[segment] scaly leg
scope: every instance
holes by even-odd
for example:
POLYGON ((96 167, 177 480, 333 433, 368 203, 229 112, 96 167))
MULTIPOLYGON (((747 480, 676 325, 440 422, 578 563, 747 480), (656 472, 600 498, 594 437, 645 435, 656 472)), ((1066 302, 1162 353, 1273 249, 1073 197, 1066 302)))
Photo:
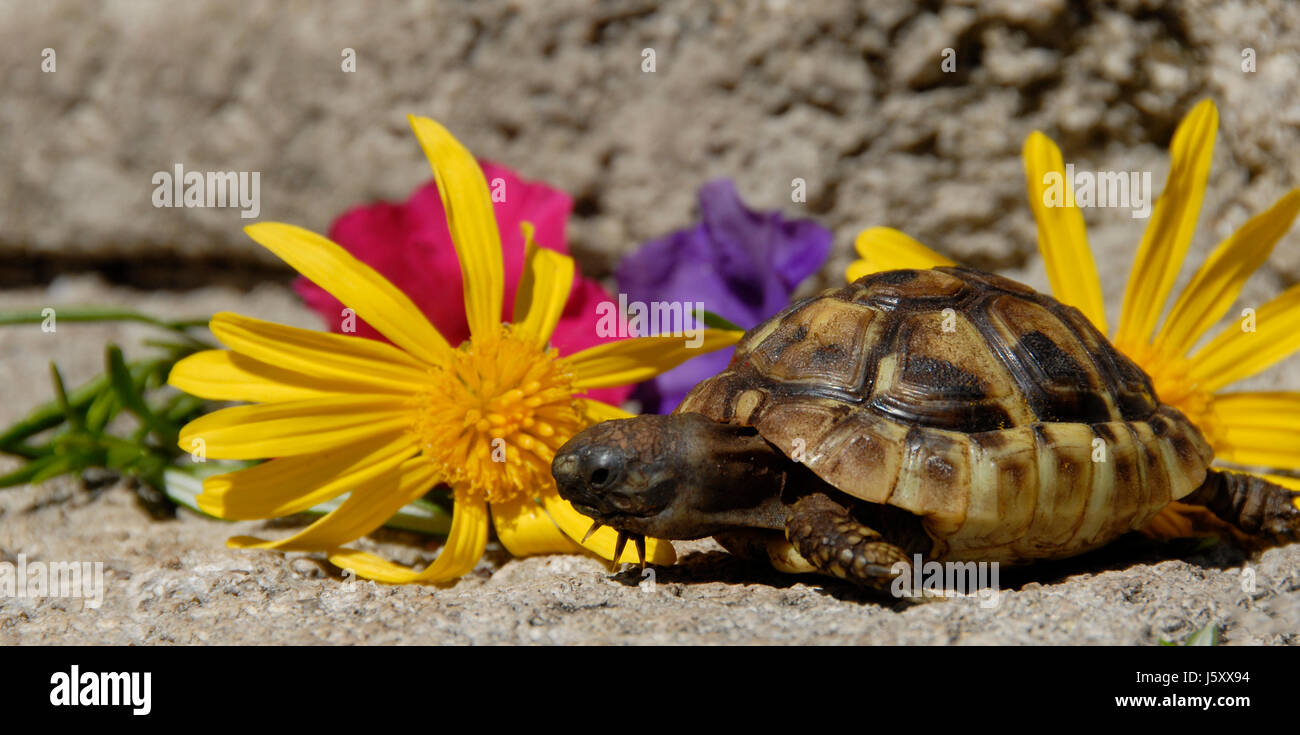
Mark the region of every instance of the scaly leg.
POLYGON ((1270 543, 1280 545, 1300 540, 1300 510, 1295 503, 1300 494, 1258 477, 1241 473, 1220 471, 1211 469, 1201 487, 1181 500, 1185 503, 1203 505, 1218 517, 1249 535, 1259 537, 1270 543))
POLYGON ((855 519, 847 508, 824 493, 814 493, 800 499, 791 507, 785 535, 801 556, 823 573, 888 592, 896 576, 895 565, 901 562, 904 575, 911 575, 911 558, 904 549, 887 540, 878 532, 855 519))

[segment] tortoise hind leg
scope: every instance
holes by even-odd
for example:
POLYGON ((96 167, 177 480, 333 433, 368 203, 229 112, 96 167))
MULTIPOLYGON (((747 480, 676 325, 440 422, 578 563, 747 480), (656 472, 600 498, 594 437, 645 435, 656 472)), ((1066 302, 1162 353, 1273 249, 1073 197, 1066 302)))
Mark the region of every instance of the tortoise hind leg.
POLYGON ((1221 519, 1248 534, 1278 545, 1300 540, 1300 510, 1295 503, 1300 494, 1253 475, 1210 469, 1201 487, 1181 500, 1185 503, 1203 505, 1221 519))
POLYGON ((814 493, 801 498, 793 504, 787 521, 786 536, 801 556, 820 571, 846 580, 888 592, 896 575, 895 564, 903 563, 903 574, 911 574, 911 556, 901 547, 887 540, 877 531, 855 519, 847 508, 824 493, 814 493))

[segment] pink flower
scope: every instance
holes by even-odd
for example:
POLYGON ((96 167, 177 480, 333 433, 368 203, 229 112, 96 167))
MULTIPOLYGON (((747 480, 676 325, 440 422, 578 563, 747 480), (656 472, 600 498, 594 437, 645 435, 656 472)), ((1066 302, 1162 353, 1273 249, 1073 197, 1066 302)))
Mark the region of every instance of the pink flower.
MULTIPOLYGON (((453 346, 469 338, 459 263, 450 236, 440 195, 433 180, 418 188, 404 204, 381 202, 348 210, 331 225, 330 238, 377 271, 407 294, 453 346)), ((572 199, 565 193, 538 182, 522 180, 509 168, 486 161, 479 161, 493 195, 495 213, 502 244, 506 287, 502 320, 510 321, 522 268, 525 247, 519 224, 525 220, 534 224, 538 246, 568 254, 565 225, 572 208, 572 199)), ((577 274, 564 312, 551 340, 562 356, 613 339, 597 336, 597 304, 610 298, 600 285, 577 274)), ((322 317, 330 330, 341 334, 345 316, 341 302, 309 280, 299 277, 293 286, 305 303, 322 317)), ((589 397, 618 406, 627 396, 629 387, 590 390, 589 397)), ((374 339, 383 339, 373 327, 356 317, 356 335, 374 339)))

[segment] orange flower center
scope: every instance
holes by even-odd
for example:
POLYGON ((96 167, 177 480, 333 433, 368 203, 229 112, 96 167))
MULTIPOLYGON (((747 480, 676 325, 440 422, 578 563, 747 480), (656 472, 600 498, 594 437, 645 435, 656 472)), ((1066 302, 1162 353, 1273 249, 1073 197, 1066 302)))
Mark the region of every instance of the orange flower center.
POLYGON ((417 436, 422 453, 436 464, 460 500, 482 498, 491 503, 505 502, 553 483, 549 465, 557 449, 586 425, 583 414, 573 394, 573 377, 556 362, 557 352, 512 335, 510 325, 503 325, 499 333, 467 341, 458 348, 450 365, 432 372, 429 387, 415 396, 412 431, 417 436))

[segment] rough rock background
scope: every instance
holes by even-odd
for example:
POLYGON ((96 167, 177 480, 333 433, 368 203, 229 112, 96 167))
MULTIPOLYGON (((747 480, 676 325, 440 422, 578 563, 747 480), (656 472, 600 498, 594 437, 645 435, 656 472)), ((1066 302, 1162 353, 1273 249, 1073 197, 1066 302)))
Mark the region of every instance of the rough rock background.
MULTIPOLYGON (((839 282, 857 231, 871 225, 894 225, 955 258, 1044 286, 1018 153, 1030 130, 1046 131, 1080 170, 1149 170, 1158 189, 1169 167, 1165 149, 1179 118, 1204 96, 1220 103, 1220 133, 1192 261, 1300 181, 1300 7, 1294 2, 1068 2, 1061 0, 927 3, 771 2, 444 2, 384 4, 122 0, 97 4, 0 0, 0 282, 0 308, 119 302, 161 314, 204 314, 227 308, 310 327, 315 323, 284 287, 288 273, 244 236, 236 209, 153 209, 151 175, 181 162, 189 170, 261 171, 261 216, 323 230, 346 207, 378 198, 401 199, 430 175, 404 117, 413 112, 440 118, 477 153, 572 192, 577 202, 569 237, 585 273, 603 278, 636 243, 692 221, 696 187, 711 177, 733 176, 750 204, 816 218, 836 231, 836 252, 812 287, 839 282), (807 204, 790 201, 792 178, 808 181, 807 204), (339 70, 343 48, 356 49, 357 73, 339 70), (56 49, 57 72, 40 72, 44 48, 56 49), (956 72, 939 71, 944 48, 956 52, 956 72), (1241 71, 1244 48, 1255 49, 1257 72, 1241 71), (641 72, 644 48, 655 49, 656 72, 641 72), (123 288, 69 273, 93 271, 123 288)), ((1300 643, 1300 546, 1246 559, 1225 548, 1181 557, 1140 544, 1018 578, 1002 606, 990 612, 959 602, 900 611, 820 580, 793 582, 722 557, 704 543, 649 594, 578 556, 517 560, 493 553, 474 576, 449 589, 349 586, 313 560, 223 549, 232 526, 186 515, 173 522, 151 522, 122 484, 88 492, 71 480, 0 492, 0 556, 109 561, 109 598, 97 613, 60 600, 0 600, 0 642, 610 642, 1154 643, 1220 621, 1228 643, 1300 643), (1257 571, 1257 592, 1244 594, 1236 570, 1245 562, 1257 571)), ((15 328, 0 329, 0 425, 47 397, 46 361, 56 359, 74 381, 98 371, 105 340, 134 344, 144 332, 134 327, 60 325, 57 336, 15 328)), ((1116 208, 1085 211, 1114 320, 1143 222, 1116 208)), ((1266 269, 1250 282, 1240 305, 1257 305, 1300 278, 1300 228, 1284 238, 1266 269)), ((415 537, 384 533, 373 542, 414 561, 432 553, 415 537)), ((1251 385, 1300 387, 1295 361, 1251 385)))
MULTIPOLYGON (((356 3, 223 2, 172 3, 136 0, 92 4, 0 2, 0 171, 0 252, 8 258, 55 258, 74 254, 274 261, 240 233, 243 222, 234 210, 154 209, 151 175, 181 162, 189 170, 262 171, 262 216, 323 230, 346 207, 377 198, 402 198, 430 174, 404 119, 410 112, 440 118, 476 152, 571 191, 578 203, 571 238, 591 275, 601 276, 635 244, 691 220, 696 186, 714 176, 734 176, 752 204, 814 215, 836 231, 839 248, 827 273, 839 275, 855 232, 870 225, 894 225, 960 259, 1008 268, 1026 263, 1036 249, 1018 152, 1028 132, 1040 128, 1082 169, 1152 170, 1161 182, 1167 165, 1163 151, 1180 116, 1205 95, 1220 102, 1223 121, 1201 244, 1207 246, 1300 181, 1300 68, 1300 7, 1291 2, 1069 2, 1058 0, 932 3, 770 2, 414 2, 378 8, 356 3), (791 179, 808 181, 808 204, 791 203, 791 179), (357 51, 357 72, 340 71, 343 48, 357 51), (56 50, 57 72, 40 71, 44 48, 56 50), (1242 50, 1256 51, 1257 72, 1241 72, 1242 50), (939 71, 944 48, 956 52, 956 72, 939 71), (656 72, 641 71, 645 48, 655 49, 656 72)), ((1099 243, 1136 243, 1140 225, 1114 209, 1089 212, 1099 243)), ((1300 235, 1291 234, 1273 265, 1291 281, 1300 275, 1300 235)))

